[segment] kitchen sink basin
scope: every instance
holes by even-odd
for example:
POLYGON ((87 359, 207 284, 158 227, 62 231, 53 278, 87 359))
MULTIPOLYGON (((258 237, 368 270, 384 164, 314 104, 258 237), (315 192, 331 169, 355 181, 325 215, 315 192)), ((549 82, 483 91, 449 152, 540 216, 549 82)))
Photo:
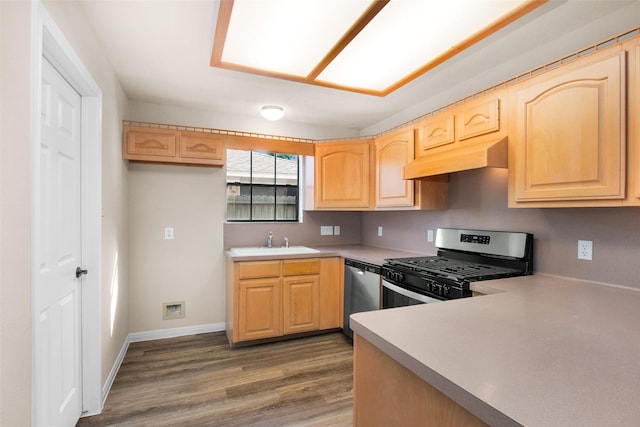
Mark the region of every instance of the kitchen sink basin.
POLYGON ((230 251, 231 255, 236 256, 262 256, 285 255, 308 254, 320 252, 318 250, 303 246, 293 246, 289 247, 247 247, 231 248, 230 251))

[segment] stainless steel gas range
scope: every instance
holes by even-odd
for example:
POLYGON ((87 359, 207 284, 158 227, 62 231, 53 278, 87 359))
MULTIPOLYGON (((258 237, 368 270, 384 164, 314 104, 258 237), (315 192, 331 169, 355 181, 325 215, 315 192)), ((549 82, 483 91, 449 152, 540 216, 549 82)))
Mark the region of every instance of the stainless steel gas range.
POLYGON ((386 259, 382 267, 382 308, 391 308, 410 305, 443 301, 471 296, 470 283, 479 281, 532 274, 533 270, 533 235, 529 233, 441 228, 437 230, 435 245, 438 249, 437 256, 386 259))

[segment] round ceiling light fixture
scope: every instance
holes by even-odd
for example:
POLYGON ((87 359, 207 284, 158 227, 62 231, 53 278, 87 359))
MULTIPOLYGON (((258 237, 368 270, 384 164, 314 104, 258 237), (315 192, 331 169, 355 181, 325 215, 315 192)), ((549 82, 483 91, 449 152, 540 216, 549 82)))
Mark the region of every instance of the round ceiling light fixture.
POLYGON ((266 105, 261 108, 261 114, 265 119, 274 121, 282 118, 284 114, 284 110, 282 107, 275 105, 266 105))

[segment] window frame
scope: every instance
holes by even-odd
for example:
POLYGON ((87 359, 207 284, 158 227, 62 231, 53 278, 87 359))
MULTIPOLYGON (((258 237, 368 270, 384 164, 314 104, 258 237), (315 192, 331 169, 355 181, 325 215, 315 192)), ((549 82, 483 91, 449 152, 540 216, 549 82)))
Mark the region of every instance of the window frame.
POLYGON ((295 153, 282 153, 273 151, 249 149, 250 150, 244 150, 236 148, 228 148, 227 150, 245 151, 249 153, 250 164, 249 175, 249 183, 238 182, 240 181, 232 182, 228 181, 228 174, 225 178, 225 184, 226 221, 230 223, 256 223, 260 222, 275 223, 296 223, 300 222, 301 218, 300 208, 302 195, 301 188, 302 160, 303 156, 295 153), (228 214, 229 210, 229 201, 228 197, 229 191, 229 186, 249 187, 250 191, 249 198, 249 219, 231 219, 228 214), (273 208, 274 212, 273 219, 254 219, 254 188, 274 188, 274 199, 273 208), (272 155, 274 160, 273 184, 254 183, 253 180, 254 169, 253 165, 254 157, 254 153, 259 153, 272 155), (279 155, 285 155, 296 156, 296 181, 297 185, 281 184, 276 184, 278 174, 277 161, 279 155), (295 218, 291 219, 277 219, 277 206, 278 208, 277 194, 279 188, 291 189, 295 189, 295 218))

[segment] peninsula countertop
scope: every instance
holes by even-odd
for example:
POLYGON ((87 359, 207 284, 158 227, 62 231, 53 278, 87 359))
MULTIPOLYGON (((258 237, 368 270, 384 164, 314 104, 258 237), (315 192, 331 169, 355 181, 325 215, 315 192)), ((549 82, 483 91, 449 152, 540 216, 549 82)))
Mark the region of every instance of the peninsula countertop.
POLYGON ((539 274, 484 282, 471 288, 489 295, 445 302, 354 314, 351 318, 351 328, 358 334, 443 393, 492 426, 511 425, 540 426, 640 426, 640 406, 638 399, 640 388, 640 291, 624 288, 539 274))

